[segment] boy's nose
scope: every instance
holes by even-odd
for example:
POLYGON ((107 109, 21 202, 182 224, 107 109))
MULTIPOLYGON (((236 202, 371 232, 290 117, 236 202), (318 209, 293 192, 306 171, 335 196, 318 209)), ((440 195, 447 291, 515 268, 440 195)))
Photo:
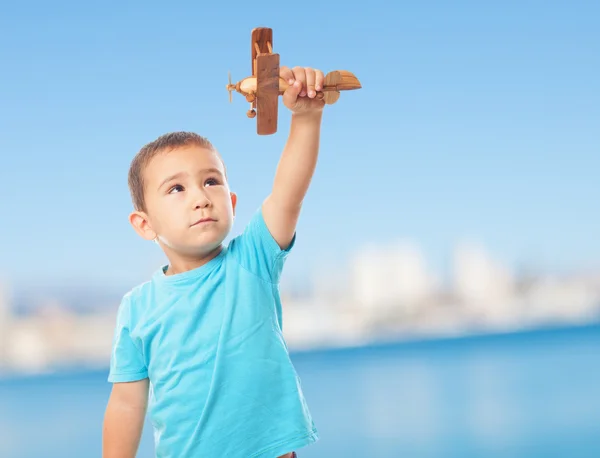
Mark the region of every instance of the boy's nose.
POLYGON ((194 207, 197 208, 203 208, 207 207, 211 205, 211 202, 205 192, 201 191, 200 191, 196 197, 196 199, 194 207))

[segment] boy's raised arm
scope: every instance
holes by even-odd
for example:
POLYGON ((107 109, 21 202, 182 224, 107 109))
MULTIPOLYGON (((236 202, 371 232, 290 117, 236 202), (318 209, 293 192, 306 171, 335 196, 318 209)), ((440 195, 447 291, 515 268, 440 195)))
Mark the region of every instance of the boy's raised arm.
POLYGON ((266 225, 281 249, 286 249, 293 239, 302 204, 315 171, 319 149, 321 124, 324 102, 315 98, 316 91, 322 89, 324 77, 322 72, 309 68, 296 67, 292 70, 286 67, 281 67, 280 76, 291 84, 283 96, 283 103, 293 112, 289 136, 283 151, 277 168, 272 191, 263 204, 263 214, 266 225))
POLYGON ((138 450, 146 414, 149 382, 147 378, 138 382, 114 383, 105 414, 103 431, 102 458, 135 458, 138 450))

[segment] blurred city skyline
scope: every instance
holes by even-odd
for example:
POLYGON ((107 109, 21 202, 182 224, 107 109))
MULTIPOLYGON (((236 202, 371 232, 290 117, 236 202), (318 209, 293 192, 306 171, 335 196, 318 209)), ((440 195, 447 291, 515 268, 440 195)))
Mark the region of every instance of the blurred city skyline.
MULTIPOLYGON (((312 289, 299 293, 283 286, 284 334, 291 349, 296 350, 376 344, 388 340, 456 337, 478 334, 519 331, 549 326, 567 326, 600 323, 600 272, 591 271, 568 275, 532 275, 515 272, 478 245, 457 245, 452 261, 451 280, 447 285, 428 265, 426 259, 418 248, 408 243, 388 247, 366 246, 354 253, 346 271, 324 269, 315 273, 312 289)), ((104 368, 108 364, 116 314, 120 299, 118 292, 96 295, 94 291, 56 291, 15 298, 7 281, 0 283, 0 375, 14 373, 40 373, 70 368, 104 368)))
MULTIPOLYGON (((339 296, 361 294, 356 292, 357 280, 363 281, 385 286, 380 292, 372 290, 373 297, 397 297, 405 295, 418 297, 424 294, 450 294, 459 290, 485 291, 488 287, 495 288, 502 284, 506 287, 525 282, 533 282, 545 279, 600 278, 600 267, 581 265, 573 269, 558 271, 527 263, 511 265, 500 257, 494 257, 492 250, 476 240, 464 240, 452 247, 443 267, 435 264, 423 247, 411 240, 398 238, 394 243, 387 244, 371 242, 350 251, 343 263, 329 262, 324 258, 319 262, 315 262, 307 277, 301 282, 295 281, 294 274, 285 266, 282 276, 281 289, 283 294, 290 297, 339 296)), ((10 298, 13 312, 17 314, 28 314, 48 303, 60 303, 63 308, 78 312, 102 308, 108 303, 113 303, 138 284, 125 285, 121 284, 97 286, 90 284, 75 284, 67 288, 63 284, 49 285, 39 285, 32 283, 24 287, 13 284, 8 277, 0 277, 0 286, 5 296, 10 298)), ((163 264, 159 261, 154 267, 158 270, 163 264)), ((140 280, 144 282, 151 280, 151 276, 140 280)))

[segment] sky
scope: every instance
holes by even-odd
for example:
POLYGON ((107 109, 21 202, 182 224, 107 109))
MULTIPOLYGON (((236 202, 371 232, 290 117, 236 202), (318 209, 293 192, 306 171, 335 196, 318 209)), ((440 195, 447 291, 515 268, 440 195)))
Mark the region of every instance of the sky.
POLYGON ((271 136, 257 136, 255 121, 246 117, 248 103, 237 93, 230 105, 225 87, 229 70, 234 82, 251 75, 250 34, 253 27, 273 27, 273 45, 283 65, 352 71, 364 87, 341 95, 339 102, 325 109, 319 164, 304 205, 295 250, 288 260, 285 278, 293 284, 307 284, 326 267, 344 270, 356 252, 371 243, 384 247, 404 240, 419 246, 433 272, 449 271, 455 244, 468 239, 483 245, 490 255, 514 269, 532 268, 556 273, 600 268, 600 26, 600 6, 594 2, 507 1, 492 5, 474 1, 366 2, 354 6, 342 1, 303 3, 220 2, 207 7, 201 2, 52 2, 6 2, 0 9, 0 221, 0 277, 15 288, 91 288, 124 291, 147 279, 165 260, 157 245, 140 239, 126 220, 131 208, 126 176, 130 161, 142 145, 169 131, 192 130, 208 137, 224 156, 233 190, 240 196, 234 234, 239 233, 270 190, 277 162, 288 133, 289 114, 280 102, 278 133, 271 136))

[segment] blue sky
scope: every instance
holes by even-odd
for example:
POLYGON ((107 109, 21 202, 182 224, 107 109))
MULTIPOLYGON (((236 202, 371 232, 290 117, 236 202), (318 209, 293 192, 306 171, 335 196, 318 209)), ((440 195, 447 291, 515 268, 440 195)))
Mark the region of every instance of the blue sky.
POLYGON ((126 289, 145 279, 165 260, 156 245, 140 240, 126 220, 131 207, 126 181, 127 167, 141 145, 170 130, 193 130, 209 137, 226 158, 232 186, 240 198, 235 232, 239 231, 269 191, 278 157, 286 138, 289 117, 280 103, 279 133, 268 137, 255 135, 255 122, 245 117, 248 104, 238 95, 230 105, 225 87, 229 70, 236 81, 250 74, 250 30, 258 25, 274 28, 274 47, 283 65, 352 70, 363 84, 362 90, 346 93, 325 113, 320 162, 300 220, 297 249, 288 262, 287 279, 304 282, 321 263, 344 265, 353 252, 369 242, 385 244, 408 238, 421 246, 434 271, 446 270, 455 243, 468 237, 482 242, 495 257, 513 267, 531 266, 549 271, 568 271, 600 265, 600 77, 600 7, 591 2, 503 2, 494 6, 477 2, 367 2, 355 8, 347 2, 294 3, 226 2, 207 7, 200 2, 89 3, 56 1, 52 2, 12 2, 0 12, 0 142, 2 197, 0 201, 1 275, 19 289, 44 285, 126 289))

